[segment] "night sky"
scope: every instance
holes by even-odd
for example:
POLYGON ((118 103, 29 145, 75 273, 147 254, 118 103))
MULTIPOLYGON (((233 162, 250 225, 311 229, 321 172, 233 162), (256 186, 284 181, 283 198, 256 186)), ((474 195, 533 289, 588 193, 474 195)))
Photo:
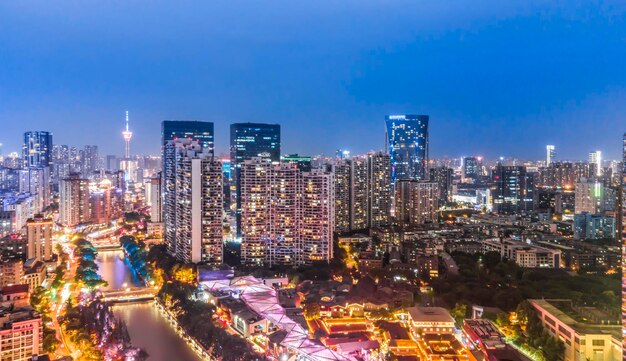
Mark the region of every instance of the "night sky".
POLYGON ((55 143, 71 145, 98 144, 102 154, 122 154, 124 111, 130 110, 133 153, 158 153, 161 119, 196 119, 216 122, 216 148, 222 152, 228 148, 228 125, 234 122, 265 122, 282 124, 283 153, 331 154, 339 147, 356 153, 384 147, 384 114, 395 113, 427 114, 431 116, 431 157, 471 155, 543 158, 546 144, 556 144, 559 159, 586 159, 589 151, 601 149, 607 158, 619 158, 622 134, 626 131, 626 5, 615 2, 577 1, 372 1, 368 0, 162 1, 22 1, 0 1, 0 137, 4 154, 19 148, 24 130, 52 130, 55 143))

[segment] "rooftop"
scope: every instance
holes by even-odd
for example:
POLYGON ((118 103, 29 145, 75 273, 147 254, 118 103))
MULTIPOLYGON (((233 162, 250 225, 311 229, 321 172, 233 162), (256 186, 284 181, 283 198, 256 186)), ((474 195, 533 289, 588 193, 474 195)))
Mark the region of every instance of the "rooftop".
POLYGON ((446 309, 439 307, 410 307, 408 311, 412 320, 415 322, 429 322, 454 323, 454 320, 446 309))

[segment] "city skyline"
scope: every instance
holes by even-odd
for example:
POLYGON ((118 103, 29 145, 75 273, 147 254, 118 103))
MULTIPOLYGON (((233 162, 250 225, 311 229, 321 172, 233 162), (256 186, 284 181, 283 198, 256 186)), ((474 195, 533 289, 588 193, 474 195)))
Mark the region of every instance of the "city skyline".
POLYGON ((5 30, 0 40, 6 50, 0 89, 0 122, 7 125, 2 137, 3 153, 19 150, 18 136, 27 130, 48 130, 55 134, 55 144, 73 144, 76 139, 101 146, 102 154, 122 154, 124 143, 119 135, 124 126, 124 111, 130 111, 134 154, 159 154, 159 123, 167 118, 214 121, 217 154, 228 152, 228 129, 231 123, 250 122, 282 124, 285 153, 332 155, 337 148, 348 149, 354 154, 384 148, 384 116, 390 114, 425 114, 430 116, 431 158, 481 155, 487 158, 502 156, 543 159, 545 144, 555 144, 560 159, 585 159, 588 152, 601 149, 606 159, 619 159, 619 140, 605 136, 605 129, 621 128, 626 106, 623 38, 624 10, 617 6, 595 7, 591 4, 547 5, 541 2, 504 4, 489 2, 480 5, 447 7, 442 4, 406 3, 383 6, 370 1, 361 3, 356 12, 349 2, 331 14, 312 4, 276 4, 232 10, 235 4, 209 5, 190 4, 175 10, 165 5, 147 7, 140 3, 106 7, 42 6, 28 9, 14 4, 2 3, 0 14, 5 30), (160 21, 187 24, 161 30, 160 21), (348 17, 364 26, 355 27, 343 22, 348 17), (301 139, 311 136, 320 141, 302 143, 301 139), (111 23, 120 23, 115 31, 107 31, 111 23), (38 27, 22 26, 34 20, 38 27), (141 18, 142 27, 133 26, 141 18))

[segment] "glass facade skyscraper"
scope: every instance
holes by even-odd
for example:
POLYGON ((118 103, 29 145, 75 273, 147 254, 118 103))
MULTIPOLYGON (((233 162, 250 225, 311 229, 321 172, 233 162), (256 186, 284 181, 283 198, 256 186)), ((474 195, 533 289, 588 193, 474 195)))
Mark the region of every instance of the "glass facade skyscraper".
POLYGON ((164 147, 168 141, 178 139, 185 138, 199 142, 203 149, 209 149, 209 154, 214 154, 214 124, 211 122, 198 121, 180 120, 166 120, 162 122, 162 147, 164 147))
POLYGON ((231 124, 230 131, 230 148, 231 172, 235 185, 235 195, 237 207, 236 221, 237 237, 241 237, 241 191, 240 172, 243 162, 257 157, 272 160, 270 161, 280 162, 280 146, 281 142, 280 125, 276 124, 250 123, 237 123, 231 124))
POLYGON ((391 158, 392 172, 392 182, 399 180, 422 180, 427 179, 428 145, 429 140, 428 131, 429 116, 425 115, 388 115, 386 118, 386 134, 388 151, 391 158))
POLYGON ((50 166, 52 162, 52 146, 53 148, 52 134, 47 131, 29 131, 24 133, 24 139, 22 152, 23 156, 24 167, 41 167, 50 166))

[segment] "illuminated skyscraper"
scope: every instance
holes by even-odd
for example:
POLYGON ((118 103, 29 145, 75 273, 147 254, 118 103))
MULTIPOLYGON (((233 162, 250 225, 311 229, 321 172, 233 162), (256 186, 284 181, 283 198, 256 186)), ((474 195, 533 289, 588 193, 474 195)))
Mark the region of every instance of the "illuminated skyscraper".
POLYGON ((197 141, 202 148, 207 150, 209 154, 214 154, 214 123, 202 121, 180 120, 166 120, 162 122, 161 127, 162 147, 165 147, 165 145, 168 141, 178 139, 187 139, 197 141))
POLYGON ((443 205, 447 202, 451 201, 452 197, 452 183, 453 169, 445 166, 440 166, 442 167, 430 168, 429 173, 430 171, 430 181, 438 184, 439 197, 439 206, 443 205))
POLYGON ((24 133, 24 141, 22 150, 23 160, 23 167, 46 167, 52 165, 52 150, 53 146, 52 135, 49 131, 29 131, 24 133))
POLYGON ((69 178, 62 179, 60 183, 59 206, 59 221, 62 225, 69 226, 75 226, 82 223, 88 222, 90 217, 89 204, 89 184, 87 179, 81 178, 80 174, 70 174, 69 178))
POLYGON ((332 234, 334 227, 334 186, 332 173, 317 169, 303 173, 294 163, 273 163, 268 159, 254 158, 241 163, 241 175, 242 233, 242 263, 249 265, 292 265, 307 264, 319 260, 328 261, 332 256, 332 234))
POLYGON ((475 157, 465 157, 463 160, 463 180, 467 180, 476 181, 482 173, 482 169, 481 158, 475 157))
POLYGON ((364 156, 357 156, 350 158, 339 159, 332 166, 335 182, 335 232, 342 233, 390 224, 391 202, 391 167, 389 155, 378 152, 368 154, 364 156))
POLYGON ((503 214, 516 214, 518 213, 532 211, 534 206, 535 187, 533 174, 527 172, 525 167, 521 166, 505 166, 498 164, 493 172, 492 176, 495 186, 493 197, 493 208, 496 213, 503 214))
POLYGON ((53 220, 50 218, 45 218, 42 214, 37 214, 26 222, 27 235, 28 241, 28 258, 30 259, 34 258, 38 261, 47 261, 52 259, 52 236, 53 220))
POLYGON ((425 115, 388 115, 386 118, 386 133, 388 153, 391 157, 392 173, 392 183, 398 180, 411 179, 418 180, 427 178, 428 149, 429 139, 428 130, 429 116, 425 115))
POLYGON ((590 214, 596 214, 608 211, 612 211, 615 209, 616 201, 616 193, 614 189, 606 186, 602 180, 597 178, 585 178, 583 177, 578 180, 575 187, 575 214, 586 212, 590 214))
POLYGON ((550 165, 555 159, 556 153, 556 149, 554 145, 547 145, 546 148, 546 166, 550 166, 550 165))
POLYGON ((189 139, 178 139, 167 142, 165 149, 167 167, 165 175, 166 190, 164 207, 165 223, 165 236, 168 247, 168 251, 181 261, 186 262, 203 262, 213 265, 221 264, 223 260, 222 237, 223 200, 222 177, 222 164, 214 158, 208 148, 203 148, 198 141, 193 141, 189 139))
POLYGON ((601 176, 602 174, 602 152, 598 150, 597 151, 591 152, 589 154, 589 163, 591 164, 595 164, 596 170, 596 176, 601 176))
POLYGON ((391 192, 391 160, 390 156, 381 152, 367 154, 367 165, 368 205, 368 227, 378 227, 390 224, 390 218, 392 197, 391 192))
POLYGON ((400 180, 396 183, 395 190, 395 212, 396 223, 402 226, 410 226, 432 222, 436 219, 437 211, 439 204, 439 192, 437 183, 428 181, 404 180, 400 180))
POLYGON ((241 237, 241 184, 239 175, 243 162, 255 158, 259 158, 268 159, 273 162, 280 162, 281 140, 281 132, 280 125, 276 124, 250 123, 236 123, 230 125, 230 149, 231 171, 235 188, 233 194, 235 198, 236 206, 236 224, 237 236, 241 237))

